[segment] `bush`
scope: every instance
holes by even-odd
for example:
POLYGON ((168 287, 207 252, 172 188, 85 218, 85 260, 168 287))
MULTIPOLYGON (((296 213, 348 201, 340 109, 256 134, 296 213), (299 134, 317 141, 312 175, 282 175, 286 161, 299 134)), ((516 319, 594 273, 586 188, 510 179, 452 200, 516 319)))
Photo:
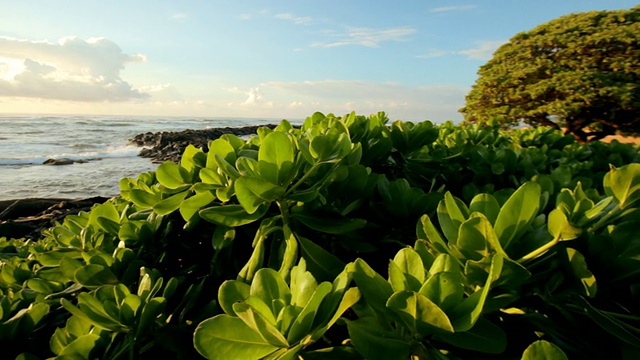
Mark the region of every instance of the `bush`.
POLYGON ((120 181, 121 195, 46 230, 39 241, 0 239, 0 341, 11 358, 145 358, 278 359, 367 358, 371 359, 442 358, 509 358, 568 355, 574 358, 615 357, 639 353, 637 235, 640 171, 637 146, 617 144, 579 144, 551 129, 502 131, 497 127, 434 125, 429 122, 388 122, 384 112, 366 117, 352 114, 340 117, 315 113, 299 129, 284 120, 276 129, 262 128, 247 141, 228 134, 210 142, 206 153, 192 146, 185 150, 180 164, 164 163, 155 171, 120 181))

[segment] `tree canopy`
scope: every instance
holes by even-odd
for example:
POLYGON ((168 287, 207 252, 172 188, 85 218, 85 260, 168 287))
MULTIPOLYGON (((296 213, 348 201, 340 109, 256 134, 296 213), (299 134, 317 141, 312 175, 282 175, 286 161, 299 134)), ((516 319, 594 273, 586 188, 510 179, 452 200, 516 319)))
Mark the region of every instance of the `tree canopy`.
POLYGON ((596 11, 569 14, 540 25, 531 30, 517 34, 495 52, 493 58, 478 70, 479 77, 466 98, 466 106, 460 109, 467 123, 483 123, 495 119, 506 125, 515 125, 523 122, 533 125, 540 124, 558 128, 565 127, 565 132, 574 134, 581 141, 595 140, 617 132, 629 134, 640 134, 640 5, 631 9, 611 11, 596 11))

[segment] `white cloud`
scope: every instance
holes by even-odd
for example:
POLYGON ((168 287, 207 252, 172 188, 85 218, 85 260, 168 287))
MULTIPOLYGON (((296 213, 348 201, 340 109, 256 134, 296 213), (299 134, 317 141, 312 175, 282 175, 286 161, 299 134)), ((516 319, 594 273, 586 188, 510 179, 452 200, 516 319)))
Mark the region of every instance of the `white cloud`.
POLYGON ((248 13, 242 13, 244 14, 240 14, 236 17, 240 20, 248 20, 252 19, 252 15, 248 13))
POLYGON ((394 41, 399 42, 408 41, 408 36, 416 32, 416 29, 409 27, 399 27, 395 28, 383 29, 361 28, 353 28, 343 33, 339 33, 331 31, 325 33, 336 40, 322 41, 318 41, 311 44, 314 47, 322 47, 326 48, 351 45, 356 45, 368 47, 379 47, 381 42, 394 41))
POLYGON ((462 5, 458 6, 446 6, 433 8, 428 11, 434 13, 439 13, 457 11, 463 11, 470 10, 478 7, 476 6, 478 5, 462 5))
POLYGON ((293 14, 289 13, 280 13, 273 16, 276 17, 274 18, 290 21, 297 25, 306 25, 311 24, 313 20, 311 17, 307 16, 297 16, 293 14))
POLYGON ((143 55, 129 55, 124 53, 118 45, 104 38, 93 38, 85 40, 74 37, 61 38, 56 44, 46 41, 33 41, 4 37, 0 37, 0 59, 10 59, 3 61, 5 70, 0 78, 0 96, 86 101, 121 101, 148 97, 148 94, 134 88, 120 77, 120 73, 128 63, 146 61, 143 55))
POLYGON ((449 51, 440 49, 428 49, 425 53, 415 56, 418 58, 422 58, 426 59, 431 58, 436 58, 445 56, 450 54, 453 52, 449 51))
POLYGON ((507 42, 503 40, 494 40, 492 41, 485 41, 479 42, 477 47, 469 49, 462 50, 455 52, 458 54, 465 55, 471 59, 478 60, 490 60, 492 57, 494 52, 502 45, 507 42))
POLYGON ((175 13, 170 16, 171 20, 177 21, 179 22, 183 22, 187 20, 188 16, 186 13, 175 13))

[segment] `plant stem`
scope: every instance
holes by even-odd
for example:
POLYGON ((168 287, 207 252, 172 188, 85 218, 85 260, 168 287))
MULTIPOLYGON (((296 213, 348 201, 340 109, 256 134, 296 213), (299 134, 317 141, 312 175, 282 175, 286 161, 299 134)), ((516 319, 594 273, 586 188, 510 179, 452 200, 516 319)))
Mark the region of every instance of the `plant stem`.
POLYGON ((518 263, 522 263, 526 261, 537 257, 541 255, 550 249, 554 246, 560 241, 560 237, 558 236, 551 241, 542 246, 517 260, 518 263))

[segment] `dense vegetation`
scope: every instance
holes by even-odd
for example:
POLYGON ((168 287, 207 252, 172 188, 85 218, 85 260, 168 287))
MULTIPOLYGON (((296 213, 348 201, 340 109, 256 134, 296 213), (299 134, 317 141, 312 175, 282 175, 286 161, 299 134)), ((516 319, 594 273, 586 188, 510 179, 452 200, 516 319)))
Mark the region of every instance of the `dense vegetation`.
POLYGON ((558 128, 563 127, 582 141, 598 139, 616 132, 640 134, 640 5, 628 10, 606 11, 596 11, 566 15, 516 35, 496 51, 492 59, 479 69, 479 77, 467 97, 466 106, 460 110, 468 123, 483 123, 494 118, 507 125, 513 125, 523 121, 530 124, 540 124, 558 128))
POLYGON ((0 238, 0 342, 4 357, 26 359, 154 359, 158 358, 263 359, 442 359, 637 358, 640 354, 640 238, 636 229, 640 216, 640 154, 637 147, 614 142, 582 144, 550 127, 502 131, 499 124, 458 126, 396 121, 388 125, 384 112, 365 117, 352 114, 340 117, 315 113, 298 129, 285 120, 274 129, 261 128, 247 140, 228 134, 210 142, 207 153, 190 145, 179 163, 164 162, 157 170, 120 181, 121 195, 84 213, 67 217, 36 241, 0 238))

